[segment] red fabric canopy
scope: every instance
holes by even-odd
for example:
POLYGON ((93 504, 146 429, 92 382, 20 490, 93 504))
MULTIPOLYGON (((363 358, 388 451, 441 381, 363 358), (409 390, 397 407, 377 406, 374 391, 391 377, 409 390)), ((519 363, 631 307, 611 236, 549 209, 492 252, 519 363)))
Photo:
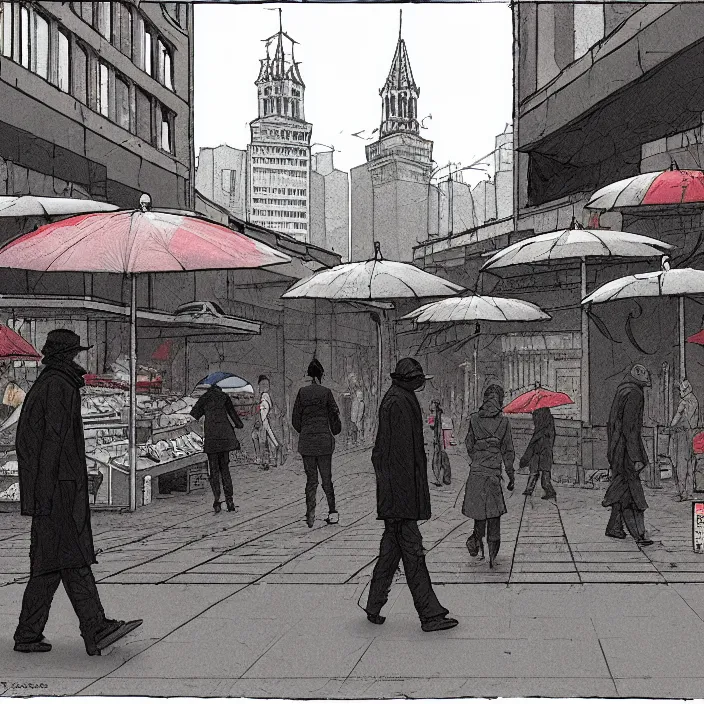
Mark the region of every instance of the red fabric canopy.
POLYGON ((573 404, 574 402, 568 395, 560 392, 555 392, 540 388, 538 388, 522 394, 512 401, 503 409, 505 413, 530 413, 541 408, 548 408, 573 404))
POLYGON ((173 340, 166 340, 158 347, 152 355, 152 360, 159 361, 168 361, 170 357, 173 340))
POLYGON ((18 334, 8 327, 0 324, 0 359, 4 360, 21 361, 40 361, 41 355, 34 347, 18 334))
POLYGON ((687 338, 687 342, 704 345, 704 330, 703 330, 687 338))

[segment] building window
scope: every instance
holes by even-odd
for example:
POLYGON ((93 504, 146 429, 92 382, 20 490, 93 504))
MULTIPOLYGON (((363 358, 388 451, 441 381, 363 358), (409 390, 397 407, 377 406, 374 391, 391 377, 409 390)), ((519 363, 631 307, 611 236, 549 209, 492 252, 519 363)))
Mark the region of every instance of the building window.
POLYGON ((173 83, 172 62, 171 53, 160 38, 157 43, 157 49, 159 61, 159 77, 164 85, 171 90, 173 90, 173 83))
POLYGON ((57 85, 60 90, 66 93, 70 93, 70 42, 69 38, 63 31, 59 31, 58 36, 58 50, 57 73, 57 85))
POLYGON ((169 153, 173 153, 173 116, 165 107, 161 106, 161 111, 160 142, 160 149, 169 153))
POLYGON ((129 86, 121 77, 115 76, 115 99, 116 123, 126 130, 130 130, 130 95, 129 86))
POLYGON ((2 55, 6 57, 12 57, 12 39, 13 5, 9 2, 2 2, 0 5, 0 43, 2 51, 2 55))
POLYGON ((20 63, 26 68, 30 68, 30 37, 29 14, 29 10, 23 6, 20 10, 20 63))
POLYGON ((112 2, 98 2, 96 5, 97 14, 95 27, 103 37, 109 41, 112 40, 112 2))
POLYGON ((33 48, 32 57, 32 70, 38 75, 47 80, 49 76, 49 24, 47 20, 36 12, 33 13, 33 29, 32 44, 33 48))
POLYGON ((71 74, 72 86, 72 92, 75 98, 84 104, 88 105, 88 56, 86 51, 77 43, 74 49, 73 62, 71 74))
POLYGON ((114 41, 115 46, 126 56, 133 58, 132 45, 133 21, 132 13, 130 7, 121 2, 116 4, 116 17, 114 41))
POLYGON ((586 54, 593 46, 603 39, 605 29, 604 6, 601 4, 584 4, 576 3, 574 7, 574 58, 575 60, 586 54))
POLYGON ((136 89, 136 133, 139 138, 147 142, 152 143, 152 125, 151 100, 141 89, 136 89))
POLYGON ((99 61, 98 67, 97 80, 97 111, 101 114, 107 117, 109 116, 109 71, 107 65, 99 61))
POLYGON ((390 101, 391 111, 391 115, 394 116, 396 115, 396 107, 395 96, 391 94, 390 101))

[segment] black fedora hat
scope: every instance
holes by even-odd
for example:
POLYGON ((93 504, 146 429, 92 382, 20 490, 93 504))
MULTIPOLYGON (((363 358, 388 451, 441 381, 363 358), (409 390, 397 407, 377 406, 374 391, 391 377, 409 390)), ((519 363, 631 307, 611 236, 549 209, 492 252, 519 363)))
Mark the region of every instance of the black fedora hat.
POLYGON ((65 329, 56 329, 49 332, 47 335, 46 341, 41 351, 43 356, 49 356, 64 353, 86 351, 93 346, 85 346, 81 345, 81 340, 79 336, 71 330, 65 329))
POLYGON ((402 381, 410 381, 416 379, 422 378, 429 381, 433 376, 425 374, 421 364, 415 358, 403 358, 397 362, 395 371, 390 375, 392 379, 402 381))

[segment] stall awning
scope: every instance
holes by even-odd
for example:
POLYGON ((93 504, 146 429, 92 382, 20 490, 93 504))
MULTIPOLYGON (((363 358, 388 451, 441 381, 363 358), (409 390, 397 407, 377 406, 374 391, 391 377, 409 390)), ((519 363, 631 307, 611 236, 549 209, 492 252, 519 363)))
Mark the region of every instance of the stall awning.
MULTIPOLYGON (((14 318, 55 318, 63 320, 80 319, 102 320, 125 322, 129 321, 129 307, 121 304, 88 297, 66 297, 18 296, 0 295, 0 310, 9 311, 14 318)), ((261 331, 261 323, 226 315, 218 315, 210 313, 187 313, 175 314, 153 310, 137 310, 137 325, 142 328, 168 328, 169 337, 201 335, 259 335, 261 331)))

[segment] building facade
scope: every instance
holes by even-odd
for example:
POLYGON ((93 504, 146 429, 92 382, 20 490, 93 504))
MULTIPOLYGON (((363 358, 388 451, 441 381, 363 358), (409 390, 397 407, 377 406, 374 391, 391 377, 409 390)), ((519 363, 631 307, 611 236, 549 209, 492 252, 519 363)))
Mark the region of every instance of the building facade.
POLYGON ((279 32, 266 40, 266 58, 261 60, 259 75, 255 83, 258 93, 258 116, 251 124, 251 141, 247 149, 247 220, 290 235, 307 242, 310 238, 310 201, 311 141, 312 125, 306 122, 304 109, 305 87, 294 54, 294 41, 280 27, 279 32), (273 45, 274 55, 269 54, 273 45), (289 46, 289 51, 285 51, 285 44, 289 46))
POLYGON ((374 241, 380 241, 383 254, 387 258, 402 261, 412 261, 413 247, 428 238, 428 207, 433 143, 420 136, 420 123, 418 117, 418 101, 420 89, 415 83, 405 42, 400 31, 390 71, 380 93, 382 107, 378 141, 366 146, 366 163, 351 170, 351 232, 353 260, 364 260, 374 255, 374 241))
POLYGON ((221 145, 213 148, 203 148, 199 150, 195 181, 197 191, 213 202, 228 210, 234 216, 244 220, 246 216, 246 199, 247 151, 234 148, 227 145, 221 145))
POLYGON ((310 211, 311 232, 310 237, 311 243, 329 250, 341 256, 343 261, 347 261, 349 257, 349 174, 334 167, 334 151, 316 153, 312 157, 310 211))

